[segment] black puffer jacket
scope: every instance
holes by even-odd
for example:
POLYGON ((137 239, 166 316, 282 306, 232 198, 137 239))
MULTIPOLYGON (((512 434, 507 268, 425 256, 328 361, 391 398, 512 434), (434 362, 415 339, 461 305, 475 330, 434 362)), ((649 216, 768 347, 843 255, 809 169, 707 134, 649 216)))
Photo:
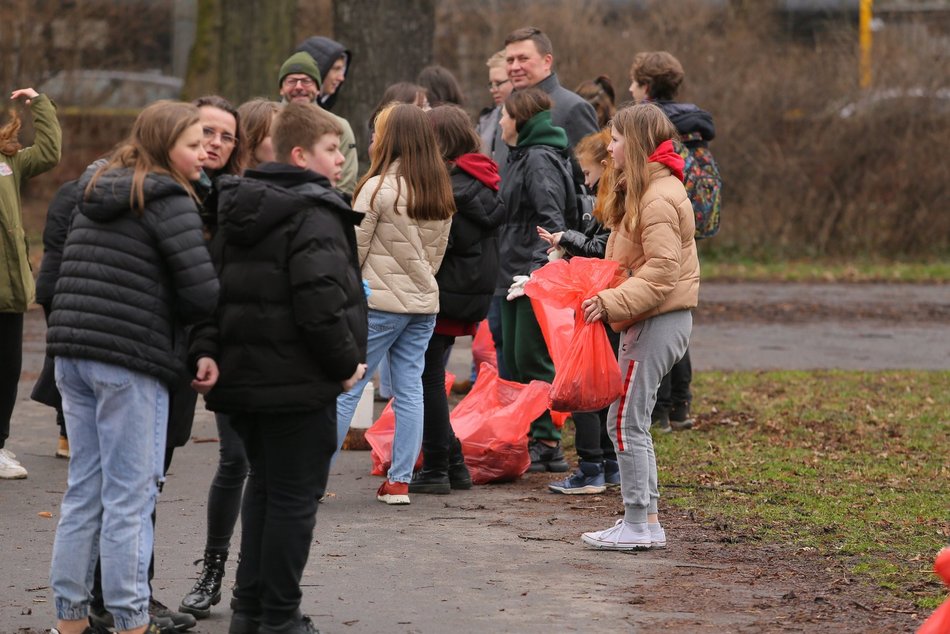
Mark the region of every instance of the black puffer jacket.
MULTIPOLYGON (((599 222, 590 210, 586 210, 582 213, 580 221, 584 231, 569 229, 564 232, 559 242, 559 246, 563 248, 568 256, 574 256, 604 259, 610 231, 599 222)), ((597 183, 592 189, 592 194, 596 199, 597 189, 597 183)))
POLYGON ((366 359, 367 307, 357 260, 354 228, 364 216, 350 209, 330 187, 329 180, 310 171, 277 163, 266 163, 240 177, 224 176, 217 178, 219 228, 210 249, 221 278, 221 297, 215 321, 195 327, 190 354, 192 361, 206 355, 217 360, 221 379, 205 397, 209 408, 219 412, 285 413, 318 410, 330 405, 342 391, 342 382, 352 376, 358 364, 366 359))
POLYGON ((36 282, 36 302, 41 305, 49 305, 52 301, 61 263, 63 250, 73 210, 78 203, 82 194, 77 179, 65 183, 58 189, 49 205, 43 233, 43 257, 40 269, 36 282))
POLYGON ((463 170, 456 167, 451 170, 451 180, 457 211, 453 217, 447 250, 436 278, 439 288, 439 317, 473 323, 478 322, 485 318, 494 292, 499 269, 499 256, 498 229, 505 217, 504 204, 496 192, 463 170))
POLYGON ((501 232, 500 249, 500 272, 497 284, 497 290, 507 290, 515 275, 527 275, 547 262, 547 249, 549 245, 538 236, 537 226, 541 226, 552 233, 578 227, 577 205, 571 168, 563 153, 548 145, 509 146, 508 165, 501 186, 501 193, 506 209, 506 222, 501 232))
MULTIPOLYGON (((202 224, 195 204, 182 186, 166 175, 148 174, 144 182, 145 210, 141 212, 130 209, 131 169, 113 169, 102 174, 88 198, 80 201, 66 240, 49 323, 48 348, 50 355, 98 360, 145 373, 172 385, 186 369, 174 350, 181 345, 181 326, 209 318, 218 299, 218 283, 202 233, 202 224)), ((83 192, 91 174, 87 171, 78 185, 83 192)))

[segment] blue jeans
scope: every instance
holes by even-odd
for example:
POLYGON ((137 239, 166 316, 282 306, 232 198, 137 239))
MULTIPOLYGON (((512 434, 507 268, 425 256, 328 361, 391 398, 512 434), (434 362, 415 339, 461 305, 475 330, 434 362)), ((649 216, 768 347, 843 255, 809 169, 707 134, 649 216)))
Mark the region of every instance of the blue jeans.
POLYGON ((71 451, 67 482, 53 548, 50 578, 58 620, 77 620, 87 618, 97 559, 101 559, 103 595, 106 609, 113 615, 117 630, 131 630, 149 623, 148 604, 149 596, 148 571, 153 545, 152 517, 163 472, 168 410, 168 388, 157 378, 114 365, 91 360, 59 357, 55 359, 56 384, 61 392, 71 451))
POLYGON ((394 399, 395 426, 392 462, 388 477, 391 482, 410 482, 414 465, 421 449, 423 429, 423 405, 422 376, 425 352, 435 324, 436 315, 390 313, 371 309, 368 316, 367 371, 363 379, 351 390, 339 396, 337 400, 337 451, 341 448, 363 390, 386 352, 389 356, 394 399))

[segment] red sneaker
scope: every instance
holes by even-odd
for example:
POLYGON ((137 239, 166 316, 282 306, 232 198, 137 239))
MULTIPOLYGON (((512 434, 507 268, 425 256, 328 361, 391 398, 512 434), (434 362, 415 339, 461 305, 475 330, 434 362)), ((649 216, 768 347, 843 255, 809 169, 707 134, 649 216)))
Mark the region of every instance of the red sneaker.
POLYGON ((377 500, 384 502, 390 505, 401 505, 410 504, 409 491, 408 483, 399 483, 391 482, 387 479, 379 488, 377 492, 377 500))

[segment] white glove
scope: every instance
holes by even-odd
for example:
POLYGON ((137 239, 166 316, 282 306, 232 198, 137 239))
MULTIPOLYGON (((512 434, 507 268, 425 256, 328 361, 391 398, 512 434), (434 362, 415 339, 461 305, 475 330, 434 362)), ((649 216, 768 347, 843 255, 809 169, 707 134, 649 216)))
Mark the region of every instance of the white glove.
POLYGON ((566 252, 565 249, 559 246, 553 246, 549 251, 547 255, 547 259, 550 263, 563 258, 566 252))
POLYGON ((513 277, 513 282, 508 290, 507 301, 512 301, 517 298, 525 295, 524 287, 526 283, 530 278, 524 275, 517 275, 513 277))

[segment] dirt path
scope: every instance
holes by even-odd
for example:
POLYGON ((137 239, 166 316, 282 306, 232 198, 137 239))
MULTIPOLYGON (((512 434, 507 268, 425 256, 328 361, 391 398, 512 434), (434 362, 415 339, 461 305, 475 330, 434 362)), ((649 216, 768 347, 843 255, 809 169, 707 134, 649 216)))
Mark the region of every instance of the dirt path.
MULTIPOLYGON (((878 592, 848 576, 842 563, 789 544, 764 544, 747 539, 730 526, 661 507, 669 538, 668 550, 636 554, 598 552, 580 546, 579 533, 612 525, 622 508, 617 491, 600 496, 558 496, 545 492, 552 475, 530 474, 515 483, 480 487, 448 496, 414 496, 411 507, 387 508, 372 498, 379 479, 369 476, 369 454, 346 451, 331 473, 331 497, 318 513, 317 534, 305 575, 304 606, 323 632, 483 632, 636 631, 649 629, 684 632, 912 632, 922 619, 909 605, 878 602, 878 592)), ((874 367, 872 360, 886 356, 891 367, 949 366, 946 339, 948 292, 944 287, 766 287, 708 285, 703 289, 704 309, 698 310, 692 348, 696 370, 714 367, 766 367, 765 360, 785 361, 780 367, 874 367), (899 338, 902 356, 881 353, 880 343, 888 337, 899 338), (894 319, 894 306, 913 306, 914 324, 894 319), (831 324, 856 313, 865 317, 831 331, 831 324), (779 332, 795 351, 773 349, 779 332), (820 332, 842 346, 830 355, 820 332), (866 333, 851 345, 847 333, 866 333)), ((42 632, 53 623, 52 597, 47 585, 49 557, 65 478, 65 462, 52 457, 56 432, 50 410, 26 399, 42 360, 44 327, 41 312, 28 314, 24 372, 9 445, 31 472, 28 481, 0 481, 0 634, 42 632)), ((203 544, 205 496, 218 454, 213 423, 207 412, 198 413, 194 441, 177 452, 158 510, 156 598, 173 605, 190 587, 203 544)), ((220 606, 193 631, 202 634, 227 632, 227 608, 220 606)), ((453 353, 453 370, 464 374, 468 363, 465 344, 453 353)), ((228 562, 227 582, 233 580, 234 560, 228 562)))

